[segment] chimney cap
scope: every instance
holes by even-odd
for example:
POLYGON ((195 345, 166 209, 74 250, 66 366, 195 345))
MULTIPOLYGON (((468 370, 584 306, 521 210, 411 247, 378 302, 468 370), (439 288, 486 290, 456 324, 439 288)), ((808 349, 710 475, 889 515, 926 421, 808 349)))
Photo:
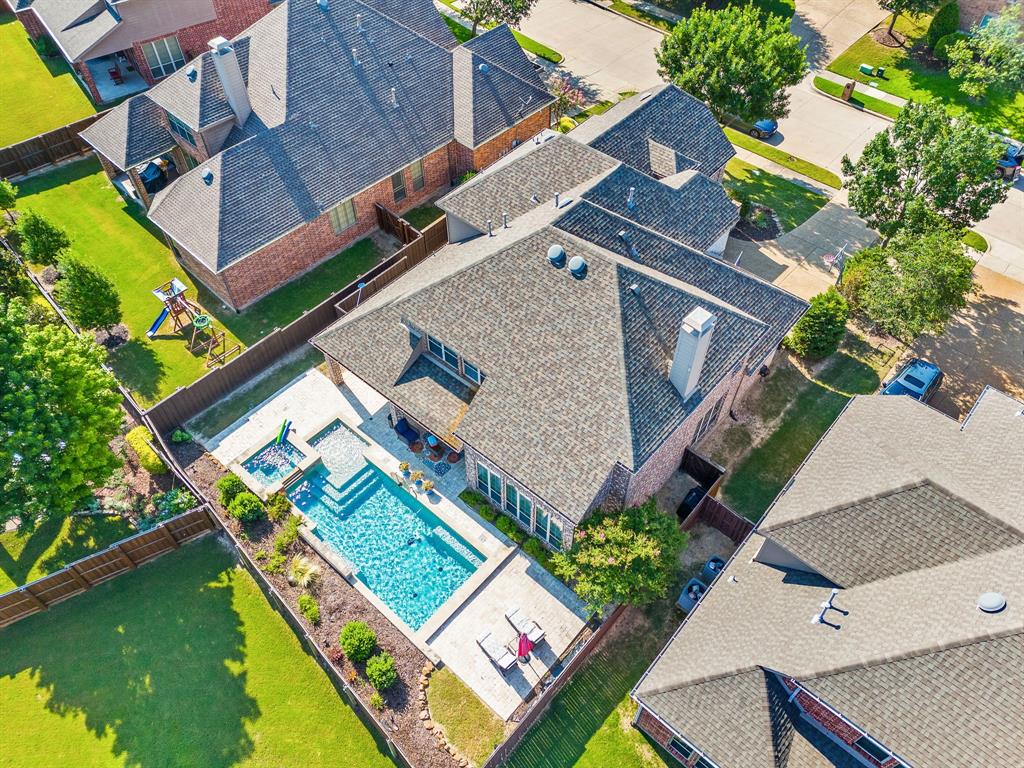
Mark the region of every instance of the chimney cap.
POLYGON ((208 42, 208 46, 213 52, 222 54, 232 49, 230 43, 224 36, 219 36, 212 39, 208 42))
POLYGON ((699 335, 702 335, 710 331, 716 320, 716 316, 701 306, 697 306, 690 312, 686 316, 683 320, 683 324, 689 327, 699 335))

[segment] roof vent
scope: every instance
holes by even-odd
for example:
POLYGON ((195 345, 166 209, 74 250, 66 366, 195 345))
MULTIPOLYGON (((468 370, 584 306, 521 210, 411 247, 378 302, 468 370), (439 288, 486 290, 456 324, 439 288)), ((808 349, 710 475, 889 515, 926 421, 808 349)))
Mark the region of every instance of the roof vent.
POLYGON ((977 606, 982 612, 989 613, 998 613, 1005 609, 1006 605, 1006 599, 1001 593, 995 592, 988 592, 980 595, 977 601, 977 606))
POLYGON ((639 285, 636 283, 634 283, 629 286, 629 290, 639 298, 641 294, 639 285))
POLYGON ((489 65, 485 62, 478 65, 478 70, 483 74, 487 74, 490 69, 489 65))
POLYGON ((213 171, 209 168, 204 168, 201 175, 202 179, 206 185, 211 185, 213 181, 214 176, 213 171))
POLYGON ((586 276, 588 267, 587 263, 582 257, 577 255, 568 260, 568 268, 573 277, 581 281, 586 276))
POLYGON ((618 236, 623 242, 628 243, 630 242, 630 236, 631 238, 630 232, 622 228, 617 234, 618 236))
POLYGON ((535 204, 539 204, 540 200, 539 196, 535 193, 531 195, 530 200, 535 204))
POLYGON ((630 186, 628 190, 627 203, 627 207, 631 210, 635 209, 637 204, 636 199, 636 187, 630 186))
POLYGON ((197 78, 197 70, 195 66, 190 64, 185 71, 186 76, 190 82, 195 82, 197 78))
POLYGON ((328 0, 317 0, 317 3, 321 10, 325 11, 329 10, 329 4, 328 0))
POLYGON ((389 102, 391 107, 396 108, 398 107, 397 93, 395 87, 391 87, 389 93, 389 102))
POLYGON ((552 266, 560 269, 565 266, 566 260, 566 255, 561 245, 553 244, 548 248, 547 257, 552 266))
POLYGON ((357 49, 353 47, 351 48, 351 52, 353 63, 355 67, 359 67, 361 64, 358 54, 357 49))
POLYGON ((363 18, 363 14, 359 13, 355 13, 355 18, 356 28, 358 32, 363 32, 364 30, 362 22, 363 18))

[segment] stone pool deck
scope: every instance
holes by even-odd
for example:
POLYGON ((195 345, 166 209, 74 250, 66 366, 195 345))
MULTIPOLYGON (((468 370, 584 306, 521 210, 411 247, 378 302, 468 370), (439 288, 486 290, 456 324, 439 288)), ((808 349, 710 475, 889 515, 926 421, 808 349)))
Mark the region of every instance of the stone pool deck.
POLYGON ((407 626, 374 594, 349 572, 343 559, 315 536, 305 534, 304 539, 434 662, 447 665, 499 716, 507 720, 583 629, 587 617, 583 605, 575 595, 457 497, 466 486, 465 465, 428 464, 410 451, 388 423, 388 401, 351 374, 339 388, 315 368, 300 376, 234 424, 206 442, 205 448, 226 467, 266 444, 268 435, 276 434, 285 418, 293 420, 293 434, 302 443, 338 418, 370 442, 363 456, 389 474, 397 474, 399 461, 405 461, 435 483, 436 494, 417 494, 422 503, 483 555, 486 560, 418 631, 407 626), (504 613, 519 606, 545 630, 546 636, 528 662, 502 675, 476 644, 476 638, 488 629, 504 643, 516 636, 504 613))

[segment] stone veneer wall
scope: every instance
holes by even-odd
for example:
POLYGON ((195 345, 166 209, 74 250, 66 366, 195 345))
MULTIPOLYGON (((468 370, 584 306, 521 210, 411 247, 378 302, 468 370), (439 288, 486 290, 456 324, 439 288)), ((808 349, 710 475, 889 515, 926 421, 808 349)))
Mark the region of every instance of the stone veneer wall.
MULTIPOLYGON (((995 17, 1003 8, 1009 4, 1009 0, 959 0, 960 18, 960 30, 967 31, 982 20, 986 14, 995 17)), ((1018 1, 1019 15, 1024 24, 1024 2, 1018 1)))

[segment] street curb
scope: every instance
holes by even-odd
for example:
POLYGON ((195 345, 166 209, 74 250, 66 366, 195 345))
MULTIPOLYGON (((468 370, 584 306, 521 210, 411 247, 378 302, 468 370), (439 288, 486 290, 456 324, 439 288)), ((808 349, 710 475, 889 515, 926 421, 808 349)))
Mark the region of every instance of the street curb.
POLYGON ((582 0, 595 7, 646 28, 654 31, 664 36, 668 36, 669 32, 660 28, 633 17, 620 13, 612 8, 601 4, 595 0, 582 0))
POLYGON ((856 110, 878 117, 891 123, 895 123, 895 119, 886 115, 864 107, 853 104, 840 98, 826 92, 817 87, 812 80, 811 86, 814 91, 830 99, 839 103, 844 104, 856 110))

